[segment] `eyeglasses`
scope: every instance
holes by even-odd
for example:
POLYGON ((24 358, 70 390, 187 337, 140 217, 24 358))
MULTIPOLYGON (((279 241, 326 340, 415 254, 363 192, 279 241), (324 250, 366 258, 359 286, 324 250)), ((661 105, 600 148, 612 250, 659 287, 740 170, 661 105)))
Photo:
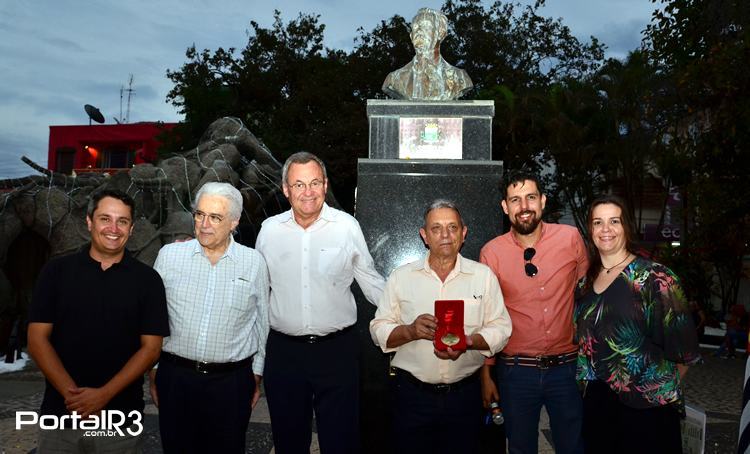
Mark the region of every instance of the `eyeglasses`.
POLYGON ((529 247, 524 250, 524 262, 525 260, 524 269, 527 276, 531 277, 535 276, 538 272, 537 266, 530 262, 535 255, 537 251, 533 248, 529 247))
POLYGON ((193 217, 196 223, 202 224, 207 217, 210 224, 215 226, 221 223, 225 219, 221 216, 216 214, 208 214, 198 210, 193 213, 193 217))
POLYGON ((325 182, 316 179, 312 181, 308 184, 298 181, 292 184, 288 185, 295 190, 299 192, 303 192, 308 189, 315 191, 322 188, 325 182))

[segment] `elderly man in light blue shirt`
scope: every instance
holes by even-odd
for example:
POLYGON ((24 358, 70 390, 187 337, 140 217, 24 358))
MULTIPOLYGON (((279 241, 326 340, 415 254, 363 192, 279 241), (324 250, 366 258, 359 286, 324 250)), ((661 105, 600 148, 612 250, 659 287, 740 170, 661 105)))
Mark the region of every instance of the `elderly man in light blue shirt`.
POLYGON ((190 241, 166 245, 160 251, 154 266, 165 283, 170 323, 170 335, 165 340, 152 394, 159 407, 160 428, 164 453, 244 452, 246 432, 251 412, 260 395, 259 387, 264 368, 266 340, 269 328, 268 310, 269 284, 266 264, 260 253, 235 242, 231 234, 238 224, 242 208, 242 197, 237 189, 226 183, 207 183, 198 191, 194 213, 196 239, 190 241))

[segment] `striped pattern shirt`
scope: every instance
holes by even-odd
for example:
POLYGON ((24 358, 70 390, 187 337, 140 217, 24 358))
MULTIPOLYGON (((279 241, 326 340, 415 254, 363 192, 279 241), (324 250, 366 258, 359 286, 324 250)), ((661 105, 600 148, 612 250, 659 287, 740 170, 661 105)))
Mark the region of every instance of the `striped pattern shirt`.
POLYGON ((164 339, 163 350, 188 359, 213 363, 236 362, 254 355, 253 372, 262 376, 265 357, 265 346, 269 328, 269 283, 266 263, 259 252, 236 243, 230 236, 230 243, 226 251, 215 265, 211 264, 197 240, 165 245, 160 251, 154 266, 162 277, 166 290, 170 329, 170 336, 164 339))

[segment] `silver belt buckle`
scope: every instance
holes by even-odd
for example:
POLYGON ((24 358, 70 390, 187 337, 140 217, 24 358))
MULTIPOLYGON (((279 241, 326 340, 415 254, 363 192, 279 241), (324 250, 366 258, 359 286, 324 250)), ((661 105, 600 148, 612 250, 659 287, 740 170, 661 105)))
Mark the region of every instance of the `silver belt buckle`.
POLYGON ((551 367, 552 364, 553 366, 553 361, 548 357, 544 357, 540 355, 536 357, 538 363, 538 367, 541 369, 547 369, 551 367))

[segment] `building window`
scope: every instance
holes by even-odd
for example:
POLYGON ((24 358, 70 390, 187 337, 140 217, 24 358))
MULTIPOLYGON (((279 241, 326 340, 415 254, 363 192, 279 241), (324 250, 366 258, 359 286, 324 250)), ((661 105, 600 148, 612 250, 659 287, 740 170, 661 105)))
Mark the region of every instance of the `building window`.
POLYGON ((56 166, 55 171, 67 175, 71 174, 74 167, 75 157, 75 149, 70 147, 62 147, 56 149, 56 166))
POLYGON ((128 168, 132 166, 134 161, 134 152, 131 151, 125 148, 116 148, 112 149, 108 149, 104 151, 104 160, 103 167, 108 168, 128 168))

